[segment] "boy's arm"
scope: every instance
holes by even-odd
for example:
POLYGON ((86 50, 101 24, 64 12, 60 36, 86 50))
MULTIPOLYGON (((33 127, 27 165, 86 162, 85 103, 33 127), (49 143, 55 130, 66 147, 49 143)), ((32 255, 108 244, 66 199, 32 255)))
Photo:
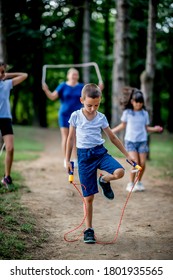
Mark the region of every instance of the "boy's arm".
POLYGON ((133 164, 134 160, 135 159, 131 158, 126 150, 123 145, 119 138, 115 135, 113 133, 111 129, 109 128, 111 127, 106 127, 108 128, 103 129, 106 134, 112 143, 123 153, 128 160, 129 161, 133 164))
POLYGON ((69 130, 68 139, 67 137, 66 152, 66 165, 68 170, 69 171, 67 172, 72 171, 72 166, 71 168, 70 160, 74 144, 74 140, 76 136, 75 133, 76 131, 75 127, 74 127, 70 125, 69 130))
POLYGON ((28 75, 27 73, 23 73, 18 72, 14 73, 5 73, 5 78, 3 79, 12 79, 12 83, 14 87, 15 86, 19 84, 25 80, 28 76, 28 75))
POLYGON ((42 88, 48 98, 53 101, 57 99, 58 97, 58 92, 56 90, 53 92, 50 91, 46 83, 43 83, 42 86, 42 88))
POLYGON ((127 123, 123 122, 121 123, 117 126, 112 129, 112 132, 115 133, 116 133, 124 129, 125 129, 126 125, 126 124, 127 123))

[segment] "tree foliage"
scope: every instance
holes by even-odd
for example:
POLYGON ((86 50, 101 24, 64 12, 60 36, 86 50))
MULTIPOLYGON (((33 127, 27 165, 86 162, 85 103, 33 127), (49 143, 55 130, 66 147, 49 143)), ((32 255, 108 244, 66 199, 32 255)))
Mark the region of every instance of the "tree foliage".
MULTIPOLYGON (((13 117, 14 123, 35 124, 42 126, 50 125, 48 115, 51 110, 54 113, 56 105, 47 100, 41 89, 42 66, 45 64, 57 64, 82 63, 83 59, 83 22, 86 0, 78 1, 74 0, 2 0, 2 18, 3 32, 6 44, 6 54, 5 58, 9 66, 9 71, 23 71, 28 72, 29 76, 26 82, 15 88, 11 98, 13 117)), ((173 132, 172 117, 173 108, 172 107, 173 86, 171 82, 173 66, 173 53, 172 48, 173 34, 172 30, 173 18, 173 4, 171 0, 160 1, 159 0, 158 7, 156 41, 156 64, 153 95, 153 122, 158 123, 162 122, 165 127, 171 132, 173 132)), ((103 103, 100 109, 105 112, 110 122, 112 114, 111 109, 112 103, 111 99, 112 87, 113 54, 114 34, 114 25, 116 25, 117 15, 117 10, 116 5, 119 0, 92 0, 87 2, 89 3, 90 33, 90 60, 98 63, 105 86, 103 94, 103 103)), ((148 13, 148 1, 138 0, 128 1, 128 8, 127 15, 129 22, 129 69, 128 71, 129 81, 127 86, 140 87, 140 74, 145 68, 147 37, 148 13)), ((51 89, 54 90, 55 86, 66 77, 66 70, 62 69, 58 71, 51 71, 47 77, 51 89)), ((97 78, 94 71, 90 68, 90 80, 97 83, 97 78)), ((80 69, 81 81, 84 81, 83 74, 80 69)))

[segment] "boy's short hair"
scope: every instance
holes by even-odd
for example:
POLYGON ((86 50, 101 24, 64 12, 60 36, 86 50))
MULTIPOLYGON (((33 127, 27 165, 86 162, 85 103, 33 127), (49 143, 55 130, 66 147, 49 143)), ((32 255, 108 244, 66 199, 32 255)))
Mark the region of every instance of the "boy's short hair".
POLYGON ((102 96, 102 93, 100 89, 96 84, 90 83, 91 84, 87 84, 83 87, 81 97, 82 95, 83 100, 84 99, 87 97, 94 98, 92 99, 98 98, 102 96))

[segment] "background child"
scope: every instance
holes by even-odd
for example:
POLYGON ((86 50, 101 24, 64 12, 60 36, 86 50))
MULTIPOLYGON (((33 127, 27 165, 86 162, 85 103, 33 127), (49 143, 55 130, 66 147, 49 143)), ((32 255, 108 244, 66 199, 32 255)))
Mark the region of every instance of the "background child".
POLYGON ((69 135, 67 140, 66 157, 66 163, 68 171, 73 171, 70 162, 71 155, 74 143, 74 139, 76 135, 76 140, 78 160, 78 171, 83 194, 86 204, 87 210, 86 225, 86 229, 84 233, 84 243, 95 243, 94 231, 92 227, 93 205, 94 196, 98 191, 98 186, 99 186, 104 196, 111 200, 114 198, 114 194, 111 188, 110 183, 111 180, 116 180, 124 176, 124 169, 121 164, 110 155, 108 154, 107 149, 103 146, 104 140, 102 137, 102 130, 104 131, 111 141, 125 156, 131 163, 133 159, 128 154, 120 140, 112 133, 105 115, 97 111, 101 101, 101 90, 96 84, 86 84, 82 90, 81 103, 83 104, 83 108, 72 113, 69 121, 70 125, 69 135), (99 169, 108 172, 104 175, 100 175, 98 179, 98 185, 97 182, 97 170, 99 169))
MULTIPOLYGON (((136 163, 140 165, 142 169, 139 176, 139 180, 133 189, 133 191, 144 191, 145 188, 141 181, 142 177, 144 173, 145 169, 147 154, 149 150, 147 140, 147 132, 160 132, 164 129, 158 125, 153 127, 149 126, 149 115, 145 108, 144 101, 143 93, 137 89, 133 89, 128 102, 122 115, 121 119, 122 123, 112 129, 112 133, 116 133, 124 129, 125 129, 125 135, 124 139, 125 145, 126 150, 128 151, 130 156, 134 158, 136 163)), ((130 192, 133 186, 135 178, 135 173, 131 172, 130 177, 130 181, 127 185, 126 190, 130 192)))
POLYGON ((10 99, 9 101, 10 93, 11 89, 22 82, 27 78, 28 74, 26 73, 6 73, 6 64, 4 63, 0 63, 0 129, 5 145, 6 152, 5 163, 5 173, 3 178, 0 182, 8 188, 12 183, 12 179, 10 175, 13 160, 14 148, 14 141, 12 123, 12 118, 10 106, 10 99))

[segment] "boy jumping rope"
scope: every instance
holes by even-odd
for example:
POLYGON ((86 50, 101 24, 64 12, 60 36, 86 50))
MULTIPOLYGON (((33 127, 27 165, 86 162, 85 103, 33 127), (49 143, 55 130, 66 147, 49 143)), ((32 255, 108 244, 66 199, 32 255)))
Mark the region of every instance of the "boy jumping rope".
POLYGON ((131 158, 121 142, 112 132, 105 115, 98 111, 102 94, 100 88, 94 84, 86 84, 82 90, 82 94, 80 100, 84 107, 79 110, 73 112, 69 120, 70 125, 69 134, 67 141, 66 156, 66 164, 68 172, 72 171, 72 167, 70 161, 75 137, 76 135, 76 141, 78 161, 78 171, 84 199, 87 207, 86 228, 84 232, 84 243, 95 243, 94 230, 92 226, 93 206, 94 195, 98 192, 98 186, 106 198, 111 200, 115 198, 109 181, 120 179, 124 176, 124 169, 120 163, 110 155, 109 156, 107 149, 102 145, 105 141, 102 137, 102 129, 111 141, 125 156, 129 161, 129 162, 133 164, 133 158, 131 158), (100 175, 97 181, 97 169, 98 169, 108 172, 104 175, 100 175))

